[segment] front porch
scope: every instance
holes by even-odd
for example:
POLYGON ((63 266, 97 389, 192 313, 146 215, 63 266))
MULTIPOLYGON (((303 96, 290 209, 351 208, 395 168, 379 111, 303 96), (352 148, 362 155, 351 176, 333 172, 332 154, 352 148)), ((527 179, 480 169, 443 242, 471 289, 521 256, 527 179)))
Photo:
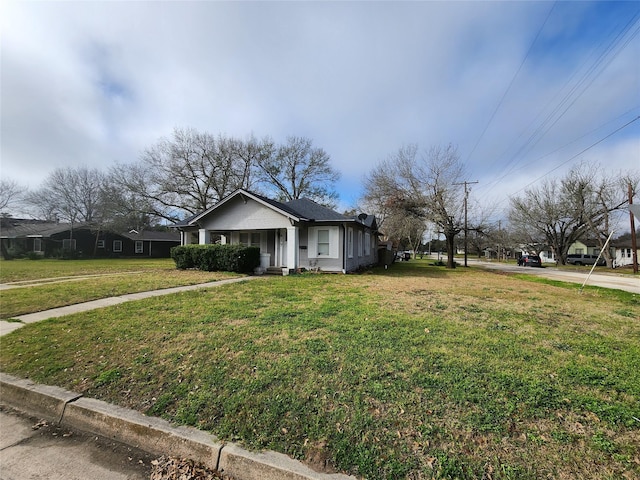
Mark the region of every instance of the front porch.
POLYGON ((299 227, 287 227, 289 228, 245 230, 234 230, 228 231, 201 229, 190 232, 182 232, 181 244, 213 244, 213 243, 251 246, 260 248, 260 267, 264 273, 282 275, 286 272, 293 271, 299 268, 298 246, 299 240, 299 227))

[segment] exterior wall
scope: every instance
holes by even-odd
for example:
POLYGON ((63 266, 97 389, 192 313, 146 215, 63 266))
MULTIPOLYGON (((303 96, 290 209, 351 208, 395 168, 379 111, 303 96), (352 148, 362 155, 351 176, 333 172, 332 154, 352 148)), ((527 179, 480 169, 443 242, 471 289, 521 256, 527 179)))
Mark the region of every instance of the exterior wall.
POLYGON ((287 217, 249 198, 244 201, 245 197, 238 195, 223 205, 215 209, 215 215, 211 215, 202 219, 202 228, 209 230, 256 230, 282 228, 290 227, 291 225, 287 217))
POLYGON ((333 272, 343 272, 343 267, 344 251, 342 247, 344 238, 344 230, 341 225, 331 224, 321 226, 315 225, 301 228, 299 238, 300 242, 299 247, 299 251, 304 253, 305 262, 301 254, 299 258, 299 267, 311 270, 319 269, 320 271, 333 272), (316 236, 317 229, 326 229, 330 229, 336 231, 335 235, 330 236, 330 250, 333 256, 324 258, 316 256, 312 251, 316 247, 316 236), (303 238, 305 239, 303 244, 303 238))
POLYGON ((600 252, 600 246, 589 246, 580 241, 576 241, 570 246, 568 250, 568 254, 577 254, 594 255, 598 255, 600 252))

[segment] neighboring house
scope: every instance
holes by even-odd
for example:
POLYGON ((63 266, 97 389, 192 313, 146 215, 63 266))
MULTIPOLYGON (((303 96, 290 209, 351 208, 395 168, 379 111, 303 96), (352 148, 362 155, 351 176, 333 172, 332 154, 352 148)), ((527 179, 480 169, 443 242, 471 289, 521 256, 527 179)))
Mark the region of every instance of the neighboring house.
POLYGON ((303 268, 328 272, 347 272, 378 263, 378 235, 375 216, 363 214, 353 217, 343 215, 307 199, 299 199, 284 203, 269 199, 249 191, 240 189, 223 199, 212 207, 172 226, 180 231, 182 245, 217 243, 241 244, 259 247, 261 255, 261 268, 275 270, 286 274, 303 268))
POLYGON ((3 218, 0 227, 0 240, 3 252, 27 254, 32 253, 46 257, 58 256, 64 252, 73 252, 82 257, 131 257, 138 256, 169 257, 171 247, 179 245, 181 236, 176 232, 164 232, 150 231, 122 233, 105 232, 87 224, 80 223, 72 226, 66 223, 45 222, 36 220, 3 218))
POLYGON ((595 239, 585 239, 583 240, 577 241, 572 244, 571 245, 568 250, 568 254, 594 255, 598 256, 601 250, 600 245, 595 239))
MULTIPOLYGON (((633 255, 631 238, 627 240, 616 240, 612 242, 611 247, 613 251, 612 255, 614 263, 614 268, 633 265, 633 255)), ((637 251, 637 256, 636 258, 640 259, 640 247, 637 251)))

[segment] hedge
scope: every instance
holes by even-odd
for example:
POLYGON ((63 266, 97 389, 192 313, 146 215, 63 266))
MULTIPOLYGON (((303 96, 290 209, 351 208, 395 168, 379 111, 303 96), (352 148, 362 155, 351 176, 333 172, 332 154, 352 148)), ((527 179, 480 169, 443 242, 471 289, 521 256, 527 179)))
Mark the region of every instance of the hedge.
POLYGON ((249 247, 241 245, 220 245, 216 244, 200 245, 193 244, 173 247, 171 250, 171 257, 176 264, 176 268, 181 269, 195 268, 205 271, 226 271, 242 273, 251 273, 260 264, 260 251, 258 247, 249 247))

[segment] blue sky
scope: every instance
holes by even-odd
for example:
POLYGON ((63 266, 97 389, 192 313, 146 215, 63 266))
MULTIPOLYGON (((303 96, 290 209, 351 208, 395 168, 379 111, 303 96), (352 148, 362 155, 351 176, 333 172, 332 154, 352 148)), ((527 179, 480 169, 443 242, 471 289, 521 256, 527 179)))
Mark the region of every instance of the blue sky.
POLYGON ((470 193, 477 203, 498 205, 497 218, 508 204, 508 197, 549 175, 558 175, 582 161, 600 162, 609 172, 640 168, 640 121, 633 122, 640 114, 640 2, 615 2, 191 2, 7 1, 1 3, 1 175, 35 188, 54 167, 84 165, 103 168, 137 159, 141 151, 178 127, 191 127, 216 134, 268 136, 280 142, 290 135, 307 136, 327 151, 342 177, 338 187, 342 207, 352 206, 360 196, 363 174, 405 144, 414 143, 425 149, 438 144, 454 143, 467 167, 467 180, 479 182, 470 193), (596 146, 588 148, 631 121, 629 125, 596 146))

